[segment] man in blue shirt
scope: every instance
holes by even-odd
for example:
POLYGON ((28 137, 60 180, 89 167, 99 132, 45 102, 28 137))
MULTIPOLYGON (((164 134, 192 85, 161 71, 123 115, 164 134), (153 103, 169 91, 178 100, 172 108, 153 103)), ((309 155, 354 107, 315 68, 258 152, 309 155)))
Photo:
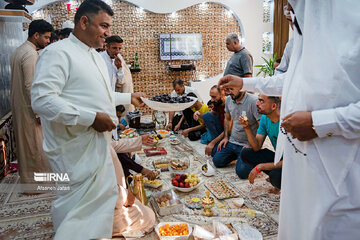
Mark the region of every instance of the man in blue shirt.
POLYGON ((280 101, 279 97, 272 97, 259 94, 258 99, 256 104, 258 113, 263 114, 260 120, 256 136, 252 132, 249 126, 248 120, 241 115, 238 120, 243 127, 248 138, 251 148, 247 147, 244 147, 241 153, 241 159, 253 168, 249 174, 248 178, 250 183, 253 184, 257 174, 263 171, 269 176, 270 183, 279 190, 281 187, 281 175, 282 159, 278 164, 274 165, 275 152, 268 149, 261 149, 265 140, 266 136, 268 136, 274 149, 276 149, 277 138, 279 133, 280 107, 280 101))

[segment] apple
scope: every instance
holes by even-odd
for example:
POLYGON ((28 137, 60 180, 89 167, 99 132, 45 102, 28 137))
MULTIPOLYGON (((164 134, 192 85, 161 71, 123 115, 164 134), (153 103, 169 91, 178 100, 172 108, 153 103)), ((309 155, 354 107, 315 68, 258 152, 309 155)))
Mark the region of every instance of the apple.
POLYGON ((184 183, 180 182, 179 187, 184 188, 184 183))
POLYGON ((181 182, 181 177, 178 173, 176 176, 176 180, 179 182, 181 182))
POLYGON ((189 188, 190 186, 188 182, 186 182, 184 186, 186 187, 184 188, 189 188))
POLYGON ((182 182, 183 181, 187 178, 185 174, 182 174, 181 177, 182 182))
POLYGON ((180 184, 176 181, 174 181, 173 184, 174 186, 178 187, 179 185, 180 184))

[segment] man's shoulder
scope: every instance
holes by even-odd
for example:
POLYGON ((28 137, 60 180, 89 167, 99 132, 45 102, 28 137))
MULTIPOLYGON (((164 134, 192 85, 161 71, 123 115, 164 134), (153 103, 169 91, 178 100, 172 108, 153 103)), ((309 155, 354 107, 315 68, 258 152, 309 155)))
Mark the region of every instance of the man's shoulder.
POLYGON ((252 103, 256 102, 254 103, 256 103, 258 98, 256 95, 252 93, 246 92, 246 98, 247 96, 246 100, 252 103))
POLYGON ((74 48, 74 43, 68 38, 61 40, 51 44, 52 45, 47 46, 44 50, 51 51, 58 51, 63 52, 72 51, 74 48))

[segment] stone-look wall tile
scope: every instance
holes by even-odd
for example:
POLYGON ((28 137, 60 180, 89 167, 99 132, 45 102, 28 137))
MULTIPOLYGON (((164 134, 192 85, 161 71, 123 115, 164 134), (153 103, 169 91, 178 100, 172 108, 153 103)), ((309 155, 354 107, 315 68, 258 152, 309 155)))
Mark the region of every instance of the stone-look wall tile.
MULTIPOLYGON (((207 3, 207 8, 203 9, 196 5, 187 8, 176 12, 175 16, 168 14, 159 14, 141 10, 132 4, 124 1, 112 1, 111 6, 115 13, 113 20, 112 34, 120 35, 124 39, 123 48, 121 53, 127 63, 130 64, 134 62, 135 53, 138 53, 139 61, 141 72, 132 74, 134 85, 134 90, 144 92, 147 96, 151 97, 158 94, 169 93, 173 90, 171 84, 173 80, 180 78, 186 83, 190 81, 211 77, 221 73, 225 69, 226 63, 232 54, 226 49, 225 42, 225 37, 230 33, 234 32, 240 35, 240 28, 234 16, 229 17, 228 10, 216 3, 207 3), (159 39, 160 33, 202 33, 203 49, 203 59, 194 61, 197 70, 177 72, 170 71, 167 65, 170 61, 160 61, 159 51, 159 39)), ((73 12, 69 13, 67 11, 66 2, 59 2, 49 5, 35 13, 33 17, 37 17, 44 18, 50 16, 53 25, 56 29, 60 29, 63 22, 68 19, 73 19, 76 8, 81 1, 75 1, 76 4, 72 5, 73 12)), ((183 61, 171 61, 172 64, 177 64, 190 63, 184 59, 183 61)), ((149 113, 151 110, 144 110, 144 113, 149 113)))

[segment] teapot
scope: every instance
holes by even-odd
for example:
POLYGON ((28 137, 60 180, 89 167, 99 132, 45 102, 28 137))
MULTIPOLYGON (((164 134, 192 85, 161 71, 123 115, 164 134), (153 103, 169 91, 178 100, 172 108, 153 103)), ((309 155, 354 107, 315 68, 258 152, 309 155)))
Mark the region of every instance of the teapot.
POLYGON ((139 173, 135 175, 134 176, 130 175, 126 178, 126 181, 128 188, 134 195, 142 204, 147 205, 148 203, 148 199, 147 199, 144 187, 143 176, 141 173, 139 173), (132 178, 134 181, 134 185, 132 191, 129 182, 128 178, 132 178))

